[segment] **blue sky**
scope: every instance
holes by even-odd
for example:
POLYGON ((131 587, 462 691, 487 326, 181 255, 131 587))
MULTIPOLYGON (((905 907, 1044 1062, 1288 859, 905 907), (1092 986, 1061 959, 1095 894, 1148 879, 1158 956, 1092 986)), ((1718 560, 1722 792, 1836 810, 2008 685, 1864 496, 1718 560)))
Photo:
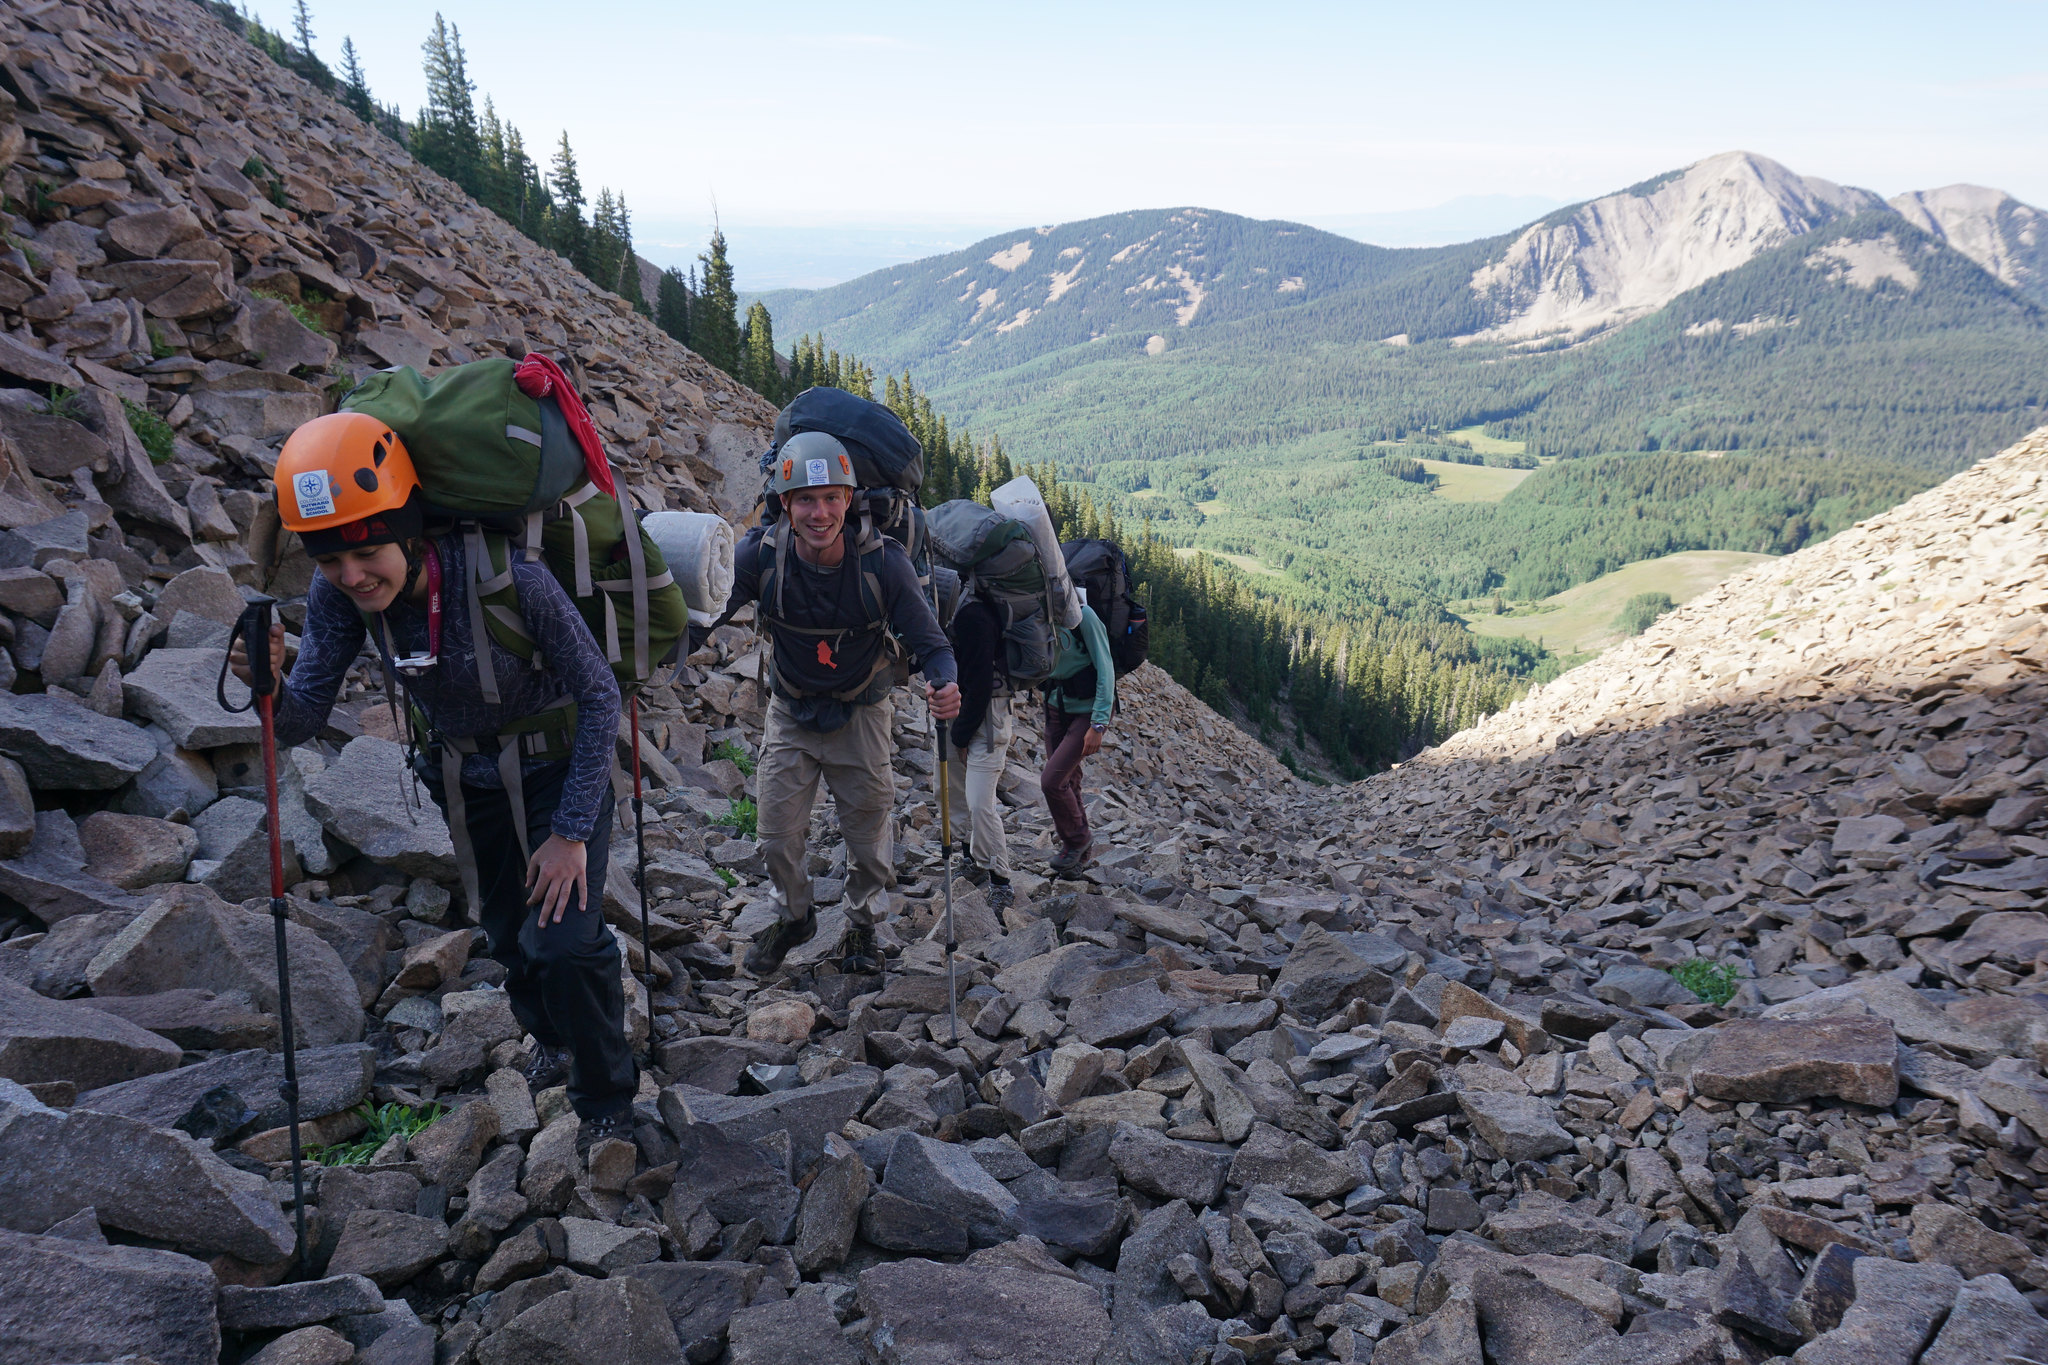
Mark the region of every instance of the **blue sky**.
MULTIPOLYGON (((701 242, 715 202, 738 245, 740 228, 879 230, 934 241, 1145 206, 1188 204, 1331 225, 1483 195, 1575 201, 1732 147, 1768 154, 1801 172, 1892 193, 1962 181, 1990 184, 2048 205, 2048 6, 2031 0, 1944 4, 1505 5, 1120 3, 732 5, 445 0, 440 11, 460 27, 477 87, 540 148, 567 129, 587 184, 623 190, 648 244, 701 242)), ((336 63, 343 34, 353 35, 376 94, 414 111, 423 95, 419 53, 434 7, 395 0, 312 1, 316 51, 336 63)), ((290 0, 261 0, 250 7, 274 27, 289 28, 290 0)))

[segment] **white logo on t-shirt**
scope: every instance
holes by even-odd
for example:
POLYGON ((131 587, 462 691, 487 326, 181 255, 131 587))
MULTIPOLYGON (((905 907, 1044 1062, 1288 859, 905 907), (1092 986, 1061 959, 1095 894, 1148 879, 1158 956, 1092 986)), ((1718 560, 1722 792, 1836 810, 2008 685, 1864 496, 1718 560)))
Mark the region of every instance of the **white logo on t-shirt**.
POLYGON ((304 518, 332 515, 335 510, 330 476, 327 470, 308 470, 294 476, 293 485, 298 504, 299 515, 304 518))

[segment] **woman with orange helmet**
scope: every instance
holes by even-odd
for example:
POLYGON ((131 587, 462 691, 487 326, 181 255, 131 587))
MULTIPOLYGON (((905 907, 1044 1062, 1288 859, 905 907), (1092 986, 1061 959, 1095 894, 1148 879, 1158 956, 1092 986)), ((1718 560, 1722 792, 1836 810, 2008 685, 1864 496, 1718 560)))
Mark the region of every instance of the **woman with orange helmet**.
MULTIPOLYGON (((308 592, 299 655, 277 694, 277 743, 300 744, 321 731, 346 673, 369 640, 408 695, 413 736, 424 741, 413 767, 447 817, 470 903, 487 937, 489 955, 503 966, 514 1015, 539 1044, 524 1069, 535 1090, 567 1082, 584 1144, 629 1134, 637 1074, 625 1034, 620 952, 600 913, 614 800, 610 777, 621 699, 607 656, 547 566, 508 550, 522 621, 536 648, 532 660, 516 656, 461 609, 442 612, 442 586, 468 582, 464 537, 430 533, 427 501, 409 453, 395 431, 367 413, 338 412, 304 424, 286 441, 275 472, 280 517, 320 568, 308 592), (489 650, 496 688, 482 686, 478 652, 489 650), (546 837, 528 854, 529 835, 546 837)), ((283 626, 270 639, 273 669, 283 675, 283 626)), ((248 682, 246 655, 238 642, 229 663, 248 682)))

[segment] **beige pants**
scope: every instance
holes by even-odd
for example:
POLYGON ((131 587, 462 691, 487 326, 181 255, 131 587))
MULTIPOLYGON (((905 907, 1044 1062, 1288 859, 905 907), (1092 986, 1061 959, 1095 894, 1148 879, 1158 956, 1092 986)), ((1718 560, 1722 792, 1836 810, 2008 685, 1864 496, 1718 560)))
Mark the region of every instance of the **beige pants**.
POLYGON ((1005 769, 1013 728, 1009 696, 992 697, 985 722, 976 730, 963 763, 958 750, 948 747, 948 795, 957 836, 963 820, 967 826, 969 852, 977 864, 997 876, 1008 878, 1011 866, 997 793, 998 783, 1005 769))
POLYGON ((856 926, 872 926, 876 904, 895 883, 890 819, 895 798, 890 700, 855 708, 849 724, 827 735, 804 729, 790 718, 786 703, 771 694, 757 776, 758 836, 780 913, 785 920, 800 921, 813 909, 812 883, 805 865, 807 831, 821 776, 834 799, 847 856, 846 901, 849 921, 856 926))

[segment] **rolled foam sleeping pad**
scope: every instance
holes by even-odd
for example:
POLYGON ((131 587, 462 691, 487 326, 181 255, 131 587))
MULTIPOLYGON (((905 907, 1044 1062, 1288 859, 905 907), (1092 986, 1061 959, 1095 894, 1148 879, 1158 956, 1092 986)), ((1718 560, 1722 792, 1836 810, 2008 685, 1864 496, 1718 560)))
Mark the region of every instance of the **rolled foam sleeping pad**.
POLYGON ((692 613, 721 613, 733 587, 735 543, 733 527, 721 517, 709 513, 664 510, 647 516, 642 523, 681 590, 692 613))
POLYGON ((1064 554, 1043 499, 1034 482, 1027 476, 1020 475, 992 492, 989 506, 998 513, 1022 523, 1031 534, 1048 581, 1054 615, 1059 624, 1070 630, 1078 627, 1081 620, 1081 604, 1066 569, 1064 554))

